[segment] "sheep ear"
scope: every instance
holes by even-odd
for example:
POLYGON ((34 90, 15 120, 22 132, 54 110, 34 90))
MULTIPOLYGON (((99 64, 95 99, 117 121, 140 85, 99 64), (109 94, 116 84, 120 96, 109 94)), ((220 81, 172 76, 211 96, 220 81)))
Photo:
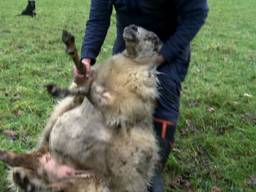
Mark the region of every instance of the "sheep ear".
POLYGON ((158 46, 158 52, 159 54, 163 46, 163 44, 159 38, 158 40, 158 44, 157 42, 158 46))

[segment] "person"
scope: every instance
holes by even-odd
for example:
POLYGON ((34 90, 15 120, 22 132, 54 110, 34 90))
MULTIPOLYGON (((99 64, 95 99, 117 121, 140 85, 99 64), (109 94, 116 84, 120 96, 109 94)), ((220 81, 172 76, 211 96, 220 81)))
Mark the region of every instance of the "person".
POLYGON ((20 15, 27 16, 29 16, 34 17, 36 14, 35 7, 36 9, 35 4, 35 0, 28 0, 26 8, 22 11, 20 15))
POLYGON ((86 24, 86 28, 81 51, 81 61, 86 70, 86 74, 80 74, 75 67, 73 71, 75 81, 79 83, 83 81, 90 75, 91 67, 95 62, 105 38, 110 24, 112 11, 114 7, 116 11, 116 39, 113 48, 113 55, 123 51, 125 46, 122 36, 123 31, 126 26, 133 24, 140 26, 157 34, 164 44, 155 63, 160 64, 158 68, 159 73, 158 78, 160 83, 159 90, 158 106, 156 108, 154 114, 154 127, 158 140, 160 146, 161 168, 157 169, 150 188, 148 191, 159 192, 163 192, 163 180, 161 174, 162 169, 166 163, 171 147, 174 142, 174 138, 179 112, 179 103, 181 88, 181 84, 185 77, 189 66, 191 52, 190 49, 190 43, 205 22, 208 14, 208 5, 207 0, 91 0, 89 19, 86 24))

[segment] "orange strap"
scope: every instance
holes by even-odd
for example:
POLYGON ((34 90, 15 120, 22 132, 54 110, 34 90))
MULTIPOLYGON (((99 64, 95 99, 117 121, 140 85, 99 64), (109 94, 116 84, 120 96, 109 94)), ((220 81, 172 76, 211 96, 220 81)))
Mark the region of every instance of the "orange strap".
POLYGON ((155 121, 162 124, 162 131, 161 136, 164 140, 166 137, 167 129, 169 125, 173 125, 175 124, 170 121, 162 119, 156 118, 154 118, 155 121))

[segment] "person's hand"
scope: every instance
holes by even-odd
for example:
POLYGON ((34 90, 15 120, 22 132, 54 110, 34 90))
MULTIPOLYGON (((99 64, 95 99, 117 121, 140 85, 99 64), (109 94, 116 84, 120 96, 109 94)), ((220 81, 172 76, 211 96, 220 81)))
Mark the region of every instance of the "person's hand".
POLYGON ((159 66, 164 63, 165 63, 166 60, 164 59, 166 58, 162 57, 164 56, 159 54, 156 58, 155 61, 155 65, 156 63, 158 67, 159 66))
POLYGON ((84 70, 85 72, 84 73, 80 73, 76 66, 74 64, 73 69, 73 75, 75 83, 80 84, 82 84, 90 77, 91 73, 91 59, 85 58, 81 60, 81 62, 85 70, 84 70))

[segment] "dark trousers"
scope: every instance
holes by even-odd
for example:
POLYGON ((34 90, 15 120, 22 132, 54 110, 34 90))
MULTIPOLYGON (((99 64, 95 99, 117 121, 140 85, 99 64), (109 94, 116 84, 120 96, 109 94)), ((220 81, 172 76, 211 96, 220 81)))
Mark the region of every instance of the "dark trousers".
POLYGON ((163 179, 161 173, 167 161, 170 152, 171 146, 174 142, 175 131, 179 114, 179 104, 181 87, 181 83, 184 79, 186 75, 188 67, 190 54, 189 53, 186 60, 182 59, 185 57, 178 58, 172 63, 166 63, 160 66, 158 70, 159 88, 158 86, 159 96, 158 101, 158 105, 155 110, 154 117, 154 127, 160 149, 159 153, 160 157, 160 165, 155 172, 152 182, 151 186, 148 191, 151 192, 164 192, 164 187, 163 179))
POLYGON ((155 174, 152 180, 151 186, 150 187, 148 191, 151 192, 163 192, 164 190, 164 186, 163 179, 161 173, 168 159, 169 154, 171 149, 171 145, 173 144, 174 140, 174 136, 176 127, 176 123, 174 122, 164 120, 156 118, 154 122, 154 127, 155 129, 160 150, 159 152, 160 158, 160 162, 155 171, 155 174))

